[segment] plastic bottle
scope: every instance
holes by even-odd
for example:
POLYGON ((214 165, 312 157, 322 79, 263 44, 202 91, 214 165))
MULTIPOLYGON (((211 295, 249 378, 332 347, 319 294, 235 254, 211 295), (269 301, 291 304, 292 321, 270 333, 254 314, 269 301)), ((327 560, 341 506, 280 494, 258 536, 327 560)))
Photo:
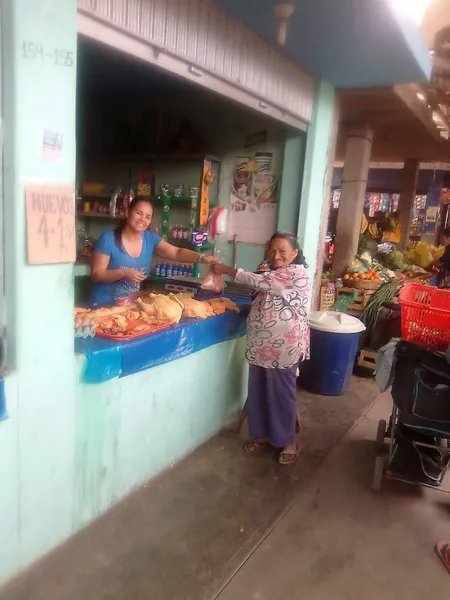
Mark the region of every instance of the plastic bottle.
POLYGON ((155 271, 155 275, 156 277, 160 277, 161 271, 161 266, 159 262, 157 265, 156 263, 155 271))
POLYGON ((169 279, 170 278, 173 276, 173 265, 169 263, 168 264, 166 270, 166 275, 169 279))
POLYGON ((163 262, 160 267, 160 276, 162 277, 166 277, 166 264, 163 262))
POLYGON ((178 264, 174 264, 173 271, 173 276, 179 276, 180 274, 179 269, 180 271, 180 266, 178 264))

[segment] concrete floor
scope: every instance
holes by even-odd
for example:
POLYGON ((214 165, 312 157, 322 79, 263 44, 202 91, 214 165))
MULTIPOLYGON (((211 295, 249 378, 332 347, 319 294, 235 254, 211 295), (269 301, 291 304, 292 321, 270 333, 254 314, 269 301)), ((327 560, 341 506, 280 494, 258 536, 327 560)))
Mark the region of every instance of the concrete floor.
POLYGON ((450 538, 450 499, 447 480, 446 490, 440 491, 387 480, 378 495, 370 490, 375 455, 374 442, 377 420, 386 417, 391 407, 390 396, 382 396, 360 422, 333 451, 304 493, 219 595, 216 600, 284 600, 288 599, 327 600, 399 600, 448 599, 450 595, 450 577, 434 553, 435 541, 450 538))
MULTIPOLYGON (((241 451, 242 440, 234 434, 224 433, 216 437, 168 472, 138 491, 0 591, 0 600, 199 600, 237 598, 286 598, 286 590, 291 591, 291 597, 300 597, 301 581, 296 577, 307 570, 314 587, 340 569, 350 555, 348 549, 342 554, 341 547, 356 546, 351 540, 354 525, 363 526, 363 509, 355 492, 362 493, 364 502, 375 500, 367 490, 372 465, 371 446, 363 441, 350 443, 347 460, 335 470, 333 463, 322 470, 320 477, 331 476, 331 481, 309 487, 322 462, 375 399, 376 387, 372 381, 354 379, 349 393, 339 398, 326 398, 299 392, 301 411, 300 459, 293 468, 278 467, 273 455, 257 458, 250 457, 241 451), (331 508, 335 498, 340 510, 352 508, 351 516, 332 518, 331 508), (274 525, 301 494, 301 498, 288 515, 266 539, 274 525), (349 479, 352 486, 350 502, 340 487, 349 479), (285 573, 288 586, 281 595, 279 584, 279 573, 285 573), (278 530, 284 530, 286 538, 274 554, 271 549, 280 543, 278 530), (320 507, 328 508, 323 523, 317 521, 320 507), (337 525, 339 535, 329 536, 333 524, 337 525), (352 522, 359 513, 361 521, 352 522), (290 548, 293 555, 283 551, 290 548)), ((371 531, 389 533, 390 524, 385 515, 386 507, 378 509, 365 536, 372 557, 371 531)), ((382 505, 388 503, 384 496, 380 496, 382 505)), ((301 595, 309 600, 314 596, 301 595)), ((431 563, 439 574, 432 558, 431 563)))

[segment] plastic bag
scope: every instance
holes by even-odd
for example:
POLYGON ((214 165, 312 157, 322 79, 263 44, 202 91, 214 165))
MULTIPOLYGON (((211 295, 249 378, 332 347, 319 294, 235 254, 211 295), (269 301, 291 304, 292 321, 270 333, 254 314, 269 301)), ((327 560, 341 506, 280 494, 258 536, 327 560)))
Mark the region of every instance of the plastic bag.
POLYGON ((200 287, 204 290, 209 291, 216 293, 221 293, 224 287, 224 281, 222 275, 217 275, 213 272, 211 268, 210 268, 202 283, 200 287))

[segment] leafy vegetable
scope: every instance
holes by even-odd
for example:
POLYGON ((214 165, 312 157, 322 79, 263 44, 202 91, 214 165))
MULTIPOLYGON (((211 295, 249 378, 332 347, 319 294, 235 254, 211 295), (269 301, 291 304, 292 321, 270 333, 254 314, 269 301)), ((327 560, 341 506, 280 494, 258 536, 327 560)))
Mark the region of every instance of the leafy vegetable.
POLYGON ((384 264, 390 269, 394 270, 401 271, 406 268, 407 264, 405 257, 401 251, 394 248, 392 251, 384 256, 384 264))
POLYGON ((378 245, 375 239, 372 239, 362 235, 363 236, 360 236, 358 252, 361 254, 365 252, 369 252, 372 256, 376 253, 378 249, 378 245))
POLYGON ((383 285, 373 294, 366 307, 362 315, 362 320, 368 327, 373 325, 377 316, 379 310, 384 302, 389 302, 396 295, 402 284, 395 281, 391 281, 383 285))

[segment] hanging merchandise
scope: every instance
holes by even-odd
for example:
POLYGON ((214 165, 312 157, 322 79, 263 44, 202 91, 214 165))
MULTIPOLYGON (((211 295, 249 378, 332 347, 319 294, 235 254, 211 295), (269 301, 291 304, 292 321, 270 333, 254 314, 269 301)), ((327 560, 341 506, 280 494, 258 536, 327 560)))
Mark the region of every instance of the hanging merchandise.
POLYGON ((171 201, 170 188, 169 184, 162 184, 160 188, 160 200, 162 201, 163 211, 161 227, 161 236, 163 240, 167 241, 169 234, 169 217, 171 201))
POLYGON ((440 202, 443 204, 450 204, 450 188, 442 188, 440 195, 440 202))
POLYGON ((390 205, 389 212, 393 213, 398 211, 400 198, 400 194, 392 194, 391 199, 390 205))
POLYGON ((201 190, 200 205, 199 225, 203 226, 207 224, 209 213, 209 193, 210 187, 214 180, 214 175, 212 170, 212 166, 211 162, 207 159, 204 160, 201 190))
POLYGON ((339 189, 335 190, 334 190, 332 194, 332 208, 334 209, 338 209, 339 207, 341 195, 341 190, 339 189))
POLYGON ((189 189, 189 196, 191 201, 191 205, 189 219, 189 231, 191 235, 196 226, 197 218, 198 205, 199 193, 199 188, 190 186, 189 189))
POLYGON ((209 220, 210 222, 209 227, 210 237, 212 240, 216 239, 217 235, 220 235, 226 232, 227 214, 227 210, 223 207, 218 207, 213 210, 209 220))
POLYGON ((426 197, 426 205, 425 222, 423 223, 422 234, 434 234, 436 230, 439 216, 440 198, 441 190, 442 186, 443 172, 439 171, 435 171, 426 197))

